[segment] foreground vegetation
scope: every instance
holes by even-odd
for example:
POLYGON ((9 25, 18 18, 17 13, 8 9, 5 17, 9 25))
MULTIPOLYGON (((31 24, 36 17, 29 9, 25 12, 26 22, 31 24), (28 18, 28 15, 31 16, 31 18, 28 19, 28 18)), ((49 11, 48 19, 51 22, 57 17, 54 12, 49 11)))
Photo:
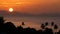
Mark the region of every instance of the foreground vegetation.
MULTIPOLYGON (((21 25, 17 27, 16 28, 12 22, 6 22, 5 24, 5 21, 3 17, 0 17, 0 34, 60 34, 60 31, 56 32, 52 31, 54 30, 51 28, 46 27, 48 26, 48 22, 43 23, 45 24, 41 24, 40 28, 41 26, 41 29, 37 30, 33 28, 27 27, 28 28, 23 28, 21 25)), ((51 25, 54 29, 55 30, 59 29, 58 28, 57 24, 54 24, 54 22, 51 22, 51 25)), ((23 25, 25 25, 23 21, 22 24, 23 25)))

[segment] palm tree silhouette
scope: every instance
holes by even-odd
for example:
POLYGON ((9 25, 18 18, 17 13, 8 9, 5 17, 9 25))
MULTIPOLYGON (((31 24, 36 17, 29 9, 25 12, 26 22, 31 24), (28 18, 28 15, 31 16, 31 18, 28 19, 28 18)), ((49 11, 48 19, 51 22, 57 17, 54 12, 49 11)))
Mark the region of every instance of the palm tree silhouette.
POLYGON ((55 23, 54 28, 54 29, 58 29, 58 27, 55 23))
MULTIPOLYGON (((31 27, 24 28, 20 25, 21 26, 15 27, 15 25, 11 22, 6 22, 6 24, 3 17, 0 17, 0 33, 3 34, 16 34, 25 33, 23 34, 28 33, 28 34, 31 33, 31 34, 34 33, 39 34, 37 33, 44 34, 53 34, 53 31, 52 28, 45 27, 48 26, 48 22, 45 22, 45 24, 41 24, 41 28, 43 29, 37 30, 33 28, 29 28, 31 27)), ((56 29, 57 31, 58 27, 55 23, 54 25, 54 22, 51 22, 51 26, 55 26, 53 27, 55 31, 56 29)), ((59 32, 54 32, 56 34, 60 34, 60 30, 59 32)), ((22 24, 23 25, 25 25, 23 21, 22 24)))
POLYGON ((56 29, 55 34, 57 34, 57 31, 58 27, 55 23, 54 28, 55 31, 56 29))
POLYGON ((43 24, 41 24, 41 28, 44 29, 45 27, 45 25, 43 24))
POLYGON ((54 22, 51 22, 51 26, 54 26, 54 22))
POLYGON ((47 23, 46 21, 45 26, 48 26, 48 22, 47 23))

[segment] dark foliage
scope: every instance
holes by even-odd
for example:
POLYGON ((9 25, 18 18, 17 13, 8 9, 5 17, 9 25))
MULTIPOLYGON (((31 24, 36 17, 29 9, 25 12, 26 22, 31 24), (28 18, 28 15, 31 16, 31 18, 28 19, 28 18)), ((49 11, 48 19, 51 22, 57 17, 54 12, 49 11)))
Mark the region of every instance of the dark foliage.
POLYGON ((51 26, 54 26, 54 22, 51 22, 51 26))
POLYGON ((46 21, 45 26, 48 26, 48 22, 47 23, 46 21))
POLYGON ((58 29, 58 27, 55 23, 54 28, 54 29, 58 29))
POLYGON ((41 28, 44 29, 45 27, 45 25, 43 24, 41 24, 41 28))
POLYGON ((23 21, 22 24, 23 25, 25 25, 23 21))
MULTIPOLYGON (((48 25, 48 22, 45 23, 45 25, 43 24, 41 24, 41 28, 43 29, 37 30, 33 28, 27 27, 28 28, 23 28, 21 25, 17 27, 16 28, 12 22, 8 22, 4 23, 4 21, 3 17, 0 17, 0 34, 53 34, 53 30, 50 28, 44 26, 49 26, 48 25)), ((55 24, 54 29, 58 29, 58 26, 56 25, 55 24)), ((60 31, 56 33, 56 34, 60 34, 60 31)), ((23 25, 25 25, 23 21, 22 24, 23 25)), ((52 21, 52 26, 54 24, 52 21)))

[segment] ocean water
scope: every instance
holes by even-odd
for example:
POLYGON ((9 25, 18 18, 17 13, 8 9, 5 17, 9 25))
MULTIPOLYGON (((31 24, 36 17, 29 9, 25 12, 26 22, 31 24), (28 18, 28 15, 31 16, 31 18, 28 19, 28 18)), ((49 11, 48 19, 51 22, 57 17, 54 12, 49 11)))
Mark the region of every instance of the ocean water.
MULTIPOLYGON (((4 17, 4 18, 6 21, 7 22, 12 22, 16 27, 21 25, 22 21, 23 22, 26 24, 23 26, 24 28, 29 27, 39 29, 40 29, 41 24, 43 23, 44 24, 46 22, 50 23, 49 24, 50 27, 52 21, 59 26, 60 26, 60 17, 47 17, 35 16, 23 16, 25 17, 18 16, 20 17, 16 16, 13 17, 11 16, 12 17, 8 16, 8 17, 4 17)), ((60 30, 60 27, 59 28, 60 30)))

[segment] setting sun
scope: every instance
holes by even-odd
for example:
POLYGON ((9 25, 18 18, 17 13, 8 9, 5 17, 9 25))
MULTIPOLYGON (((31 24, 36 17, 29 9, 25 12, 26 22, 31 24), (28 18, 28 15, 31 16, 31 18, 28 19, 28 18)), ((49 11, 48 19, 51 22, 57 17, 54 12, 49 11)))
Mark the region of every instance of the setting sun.
POLYGON ((9 12, 13 12, 13 8, 9 8, 9 12))

